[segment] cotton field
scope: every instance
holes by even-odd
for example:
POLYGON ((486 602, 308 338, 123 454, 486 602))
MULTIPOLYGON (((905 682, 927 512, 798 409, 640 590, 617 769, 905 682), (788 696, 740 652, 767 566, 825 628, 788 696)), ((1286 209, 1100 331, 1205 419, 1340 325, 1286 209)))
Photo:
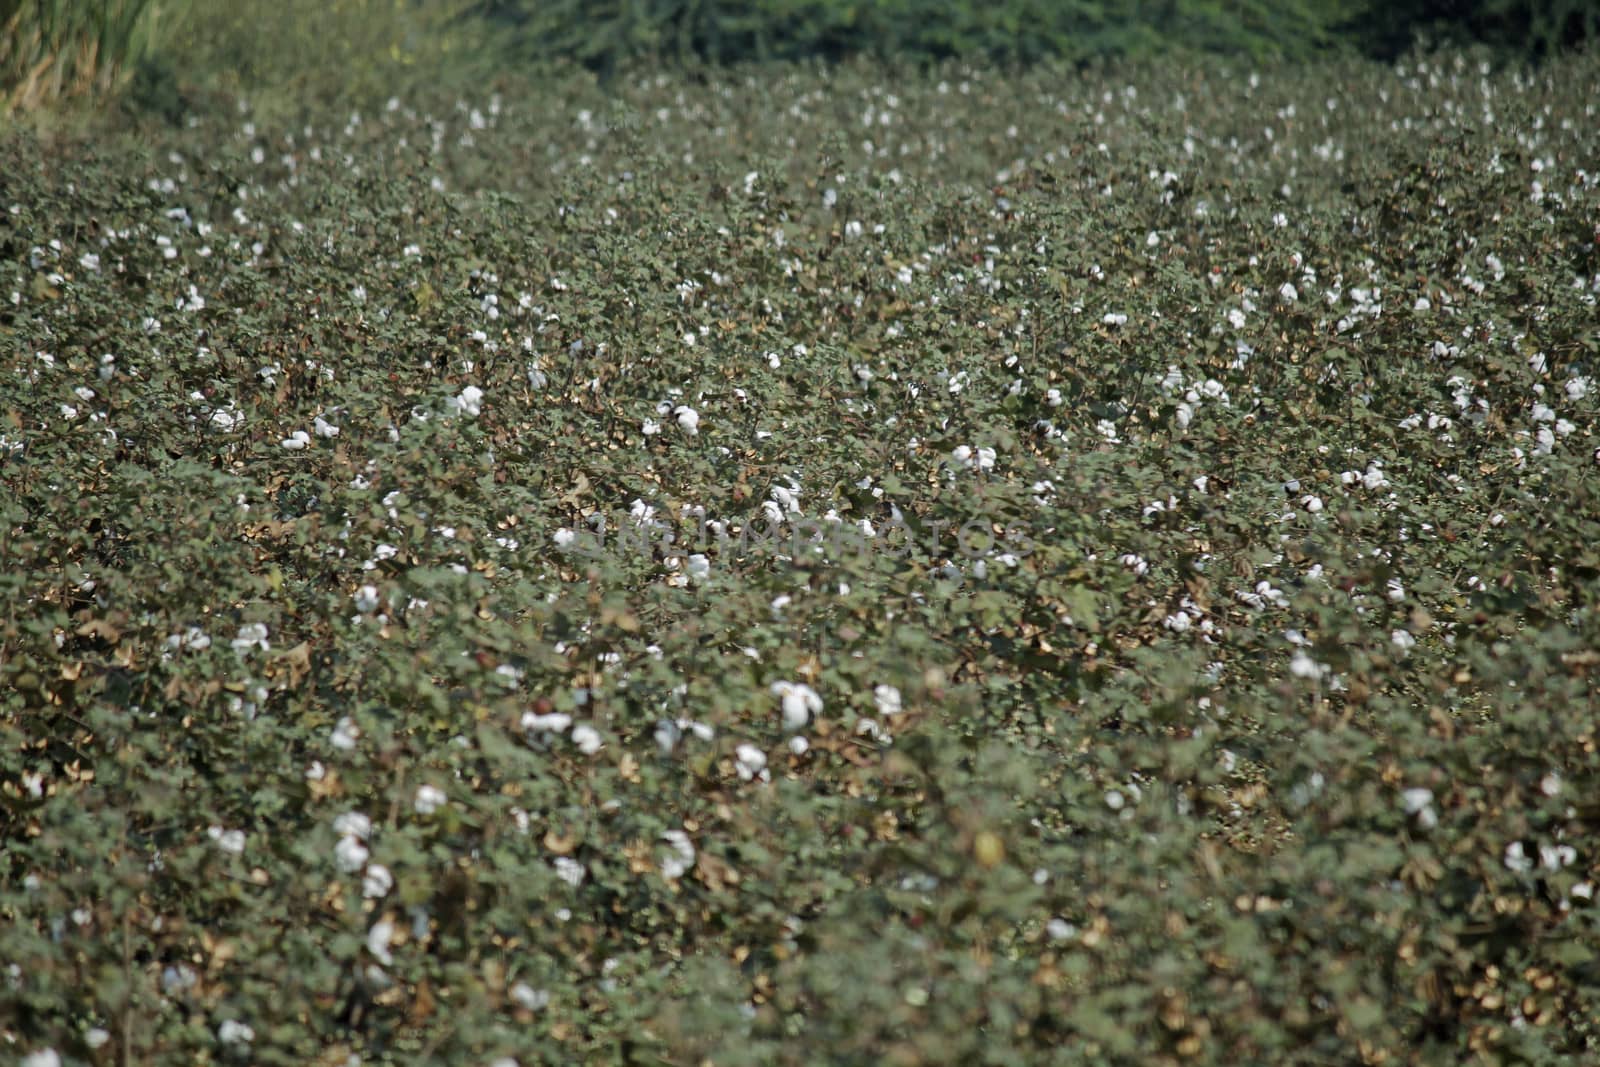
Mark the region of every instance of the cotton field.
POLYGON ((1389 66, 1008 74, 953 67, 910 81, 874 69, 489 88, 475 98, 408 97, 339 115, 237 104, 134 136, 6 133, 0 191, 0 803, 0 1044, 23 1063, 1583 1063, 1600 1054, 1599 805, 1600 559, 1600 61, 1564 59, 1529 74, 1446 55, 1389 66))

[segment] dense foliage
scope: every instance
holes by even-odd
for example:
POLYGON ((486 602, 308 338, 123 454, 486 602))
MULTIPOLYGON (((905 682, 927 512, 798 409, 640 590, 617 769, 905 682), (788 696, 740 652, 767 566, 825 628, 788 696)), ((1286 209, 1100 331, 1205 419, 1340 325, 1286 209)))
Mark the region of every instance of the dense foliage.
POLYGON ((61 1063, 459 1063, 1580 1063, 1600 1051, 1600 761, 1594 705, 1600 566, 1598 63, 1568 59, 1533 76, 1449 60, 1278 73, 1168 67, 1078 79, 957 69, 889 83, 879 69, 551 85, 277 119, 234 105, 134 137, 0 142, 0 1045, 32 1067, 61 1063))
POLYGON ((1263 61, 1361 54, 1392 60, 1421 43, 1489 46, 1500 58, 1541 60, 1584 45, 1600 32, 1600 9, 1587 0, 1062 0, 391 0, 283 0, 200 4, 179 0, 0 0, 0 115, 81 99, 108 100, 130 86, 133 108, 179 121, 210 94, 270 90, 287 100, 370 99, 422 83, 480 86, 499 70, 525 75, 554 63, 579 63, 609 80, 620 71, 665 62, 681 67, 875 57, 918 70, 948 59, 1074 65, 1204 55, 1263 61))
POLYGON ((149 0, 0 0, 0 116, 19 110, 29 110, 65 100, 100 97, 119 91, 156 44, 162 4, 149 0))
POLYGON ((913 61, 966 56, 1023 62, 1049 58, 1073 61, 1144 55, 1179 48, 1253 55, 1303 55, 1328 46, 1336 25, 1354 9, 1350 3, 1325 0, 1167 0, 1153 4, 1106 4, 1091 0, 994 0, 982 3, 950 3, 943 0, 765 0, 754 4, 729 0, 659 0, 597 4, 581 0, 484 0, 482 13, 516 29, 516 48, 533 56, 563 55, 606 69, 640 54, 723 63, 870 54, 913 61))

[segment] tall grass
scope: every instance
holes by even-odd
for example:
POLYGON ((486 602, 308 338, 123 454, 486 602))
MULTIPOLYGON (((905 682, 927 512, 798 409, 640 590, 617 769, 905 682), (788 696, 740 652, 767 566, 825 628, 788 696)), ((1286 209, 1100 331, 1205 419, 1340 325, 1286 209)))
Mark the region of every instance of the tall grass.
POLYGON ((124 87, 143 57, 149 54, 160 36, 165 14, 176 5, 158 0, 0 0, 0 112, 7 114, 34 110, 54 102, 111 95, 124 87))

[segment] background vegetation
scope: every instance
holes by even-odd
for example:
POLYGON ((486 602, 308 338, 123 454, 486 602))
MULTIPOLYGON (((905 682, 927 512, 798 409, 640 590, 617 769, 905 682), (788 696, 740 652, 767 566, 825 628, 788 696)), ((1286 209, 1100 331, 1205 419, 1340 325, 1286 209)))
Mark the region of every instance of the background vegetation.
POLYGON ((199 4, 184 0, 9 0, 0 6, 0 88, 5 112, 34 109, 56 101, 116 95, 133 82, 138 108, 176 119, 211 93, 272 92, 290 99, 367 98, 421 81, 464 85, 498 76, 525 76, 559 62, 577 63, 606 77, 637 64, 718 65, 870 56, 916 67, 954 58, 1008 63, 1059 62, 1074 64, 1187 55, 1233 56, 1258 62, 1360 54, 1392 60, 1418 44, 1488 47, 1502 59, 1538 60, 1592 41, 1600 30, 1600 9, 1584 0, 1138 0, 1108 4, 1092 0, 757 0, 345 0, 199 4))

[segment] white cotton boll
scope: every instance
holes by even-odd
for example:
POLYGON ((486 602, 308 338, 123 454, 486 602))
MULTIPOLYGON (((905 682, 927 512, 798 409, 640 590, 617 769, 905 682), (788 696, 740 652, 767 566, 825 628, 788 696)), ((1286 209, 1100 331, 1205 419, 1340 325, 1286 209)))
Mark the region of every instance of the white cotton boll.
POLYGON ((231 1019, 223 1021, 219 1026, 217 1033, 219 1042, 225 1045, 247 1045, 254 1041, 255 1033, 250 1026, 231 1019))
POLYGON ((337 437, 341 432, 339 427, 327 421, 321 415, 314 418, 314 430, 317 436, 325 438, 330 438, 337 437))
POLYGON ((362 585, 353 596, 355 606, 360 613, 367 614, 377 610, 380 604, 379 594, 377 588, 371 585, 362 585))
POLYGON ((425 784, 417 789, 414 797, 413 806, 416 813, 426 816, 434 813, 447 803, 446 794, 436 786, 425 784))
POLYGON ((251 623, 241 627, 236 637, 232 640, 231 645, 234 650, 244 655, 257 649, 264 651, 271 649, 268 639, 268 627, 261 623, 251 623))
POLYGON ((696 860, 696 851, 692 842, 687 833, 680 829, 663 831, 661 837, 672 852, 659 865, 664 877, 670 881, 679 879, 693 867, 696 860))
POLYGON ((696 410, 685 405, 680 405, 674 409, 678 426, 687 434, 691 436, 697 435, 700 421, 700 415, 696 410))
POLYGON ((292 451, 299 451, 307 449, 311 442, 310 436, 304 430, 296 430, 291 435, 280 442, 282 448, 292 451))
POLYGON ((797 757, 802 756, 808 751, 810 746, 807 738, 798 735, 791 738, 788 745, 790 752, 797 757))
POLYGON ((735 753, 735 768, 741 780, 750 781, 761 775, 767 766, 767 756, 761 749, 754 745, 746 743, 738 746, 735 753))
POLYGON ((641 428, 642 432, 645 436, 651 436, 658 435, 661 431, 661 424, 657 421, 651 419, 647 419, 643 421, 641 428))
POLYGON ((370 854, 368 849, 358 838, 347 836, 340 838, 334 849, 334 856, 337 867, 342 873, 353 873, 360 870, 365 866, 370 854))
POLYGON ((672 721, 665 718, 657 722, 653 736, 661 755, 668 756, 673 752, 682 737, 682 729, 672 721))
POLYGON ((1294 304, 1298 300, 1299 296, 1298 292, 1293 284, 1286 281, 1278 288, 1278 295, 1280 302, 1286 305, 1294 304))
POLYGON ((779 681, 771 685, 771 692, 780 698, 783 726, 792 732, 800 730, 808 723, 811 715, 820 713, 824 706, 819 695, 809 685, 779 681))
POLYGON ((1290 672, 1293 676, 1304 679, 1320 679, 1327 671, 1326 666, 1315 661, 1302 650, 1297 650, 1291 658, 1290 665, 1290 672))
POLYGON ((579 861, 567 856, 558 856, 554 861, 554 866, 559 877, 573 887, 579 886, 585 878, 587 873, 586 869, 579 861))
POLYGON ((689 578, 697 582, 704 581, 709 578, 711 569, 708 557, 699 553, 688 556, 686 571, 689 578))
POLYGON ((586 724, 580 724, 572 729, 571 739, 581 753, 587 756, 593 756, 604 746, 600 733, 593 726, 586 724))
MULTIPOLYGON (((547 1008, 551 1000, 550 994, 544 990, 537 990, 522 982, 517 982, 509 992, 511 999, 521 1007, 529 1011, 539 1011, 547 1008)), ((495 1062, 494 1067, 503 1067, 507 1064, 511 1067, 516 1067, 516 1061, 504 1058, 495 1062)))
POLYGON ((361 732, 350 717, 343 717, 338 722, 330 737, 330 742, 335 748, 347 751, 355 748, 361 732))
POLYGON ((370 928, 366 943, 369 952, 385 966, 392 965, 393 960, 390 948, 395 930, 393 923, 386 919, 376 923, 370 928))
POLYGON ((243 831, 235 829, 225 831, 222 827, 213 825, 208 830, 208 834, 222 851, 233 855, 243 854, 246 844, 246 836, 243 831))
POLYGON ((536 733, 560 733, 566 731, 572 722, 571 715, 559 712, 553 712, 543 715, 530 711, 524 713, 520 721, 522 728, 526 731, 536 733))
POLYGON ((1433 803, 1434 795, 1430 789, 1419 787, 1405 789, 1402 794, 1402 804, 1405 811, 1408 815, 1414 815, 1428 807, 1433 803))
POLYGON ((878 684, 874 690, 874 697, 876 708, 881 715, 892 716, 900 714, 903 709, 902 694, 897 687, 886 684, 878 684))
POLYGON ((1503 859, 1504 865, 1513 872, 1524 873, 1532 869, 1533 865, 1532 859, 1528 857, 1521 841, 1514 841, 1505 848, 1503 859))
POLYGON ((1576 861, 1577 853, 1573 846, 1564 844, 1558 845, 1541 845, 1539 849, 1541 866, 1549 870, 1559 870, 1571 865, 1576 861))
POLYGON ((977 460, 976 464, 979 470, 987 471, 992 470, 995 464, 996 456, 996 450, 992 448, 984 447, 977 448, 977 460))
POLYGON ((352 837, 362 840, 368 839, 372 832, 372 824, 370 819, 366 814, 359 812, 346 812, 335 818, 333 825, 334 831, 343 837, 352 837))
POLYGON ((968 445, 961 445, 952 450, 951 455, 951 460, 955 463, 963 467, 969 467, 971 464, 972 450, 968 445))
POLYGON ((362 889, 363 897, 367 899, 380 899, 386 896, 393 888, 394 880, 392 873, 384 866, 380 864, 372 864, 367 869, 363 878, 362 889))
POLYGON ((479 387, 470 385, 463 388, 462 392, 457 396, 449 398, 446 403, 448 410, 453 414, 465 414, 472 417, 480 416, 484 393, 479 387))

